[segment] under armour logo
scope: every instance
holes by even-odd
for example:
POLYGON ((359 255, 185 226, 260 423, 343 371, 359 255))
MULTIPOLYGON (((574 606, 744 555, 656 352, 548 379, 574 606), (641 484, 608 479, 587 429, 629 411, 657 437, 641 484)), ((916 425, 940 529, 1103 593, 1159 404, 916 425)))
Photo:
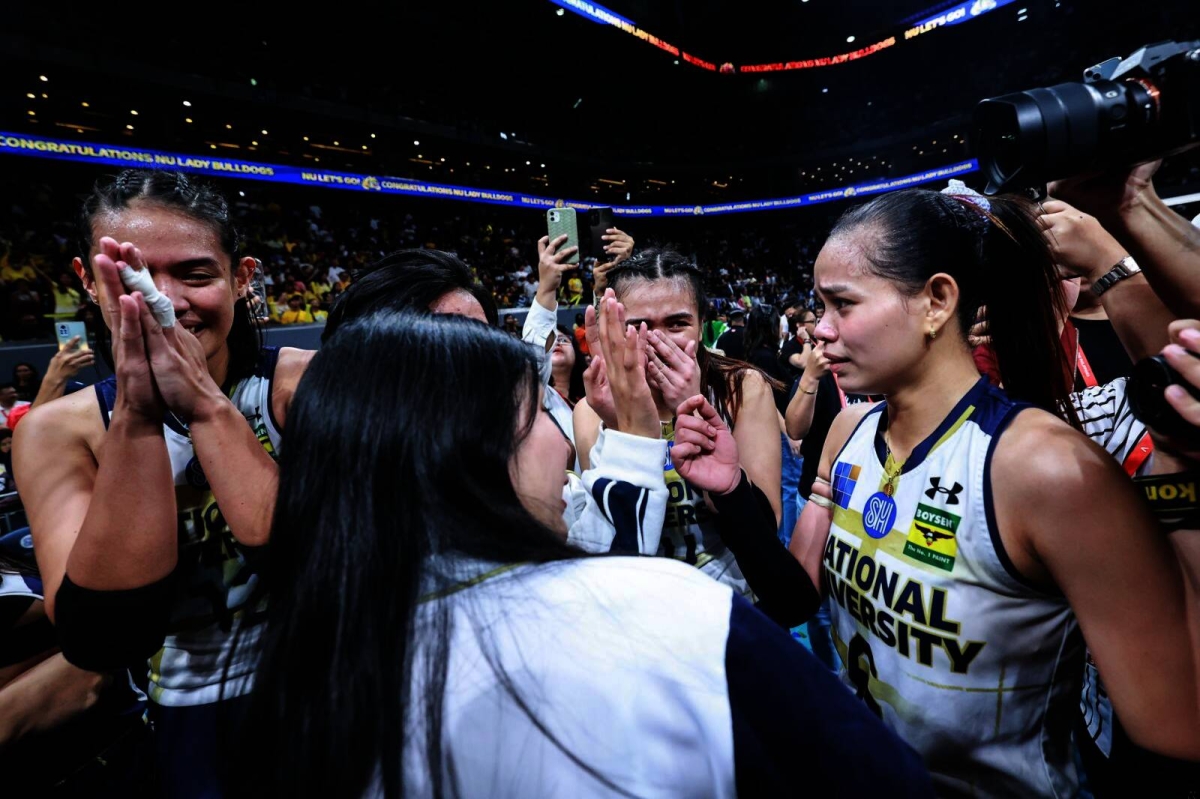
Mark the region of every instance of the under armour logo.
POLYGON ((938 494, 946 494, 946 504, 959 504, 958 495, 963 489, 963 486, 957 482, 954 482, 953 487, 947 488, 940 485, 941 477, 930 477, 930 483, 932 487, 925 492, 926 496, 932 499, 936 499, 938 494))

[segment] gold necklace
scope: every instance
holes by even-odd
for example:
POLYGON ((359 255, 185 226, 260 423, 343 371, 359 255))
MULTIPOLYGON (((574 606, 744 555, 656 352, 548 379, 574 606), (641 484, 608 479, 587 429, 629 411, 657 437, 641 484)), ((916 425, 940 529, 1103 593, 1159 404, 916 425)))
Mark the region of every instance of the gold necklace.
POLYGON ((881 490, 889 497, 895 496, 904 462, 896 459, 893 454, 889 438, 889 430, 884 430, 883 438, 887 452, 884 467, 885 476, 881 490))

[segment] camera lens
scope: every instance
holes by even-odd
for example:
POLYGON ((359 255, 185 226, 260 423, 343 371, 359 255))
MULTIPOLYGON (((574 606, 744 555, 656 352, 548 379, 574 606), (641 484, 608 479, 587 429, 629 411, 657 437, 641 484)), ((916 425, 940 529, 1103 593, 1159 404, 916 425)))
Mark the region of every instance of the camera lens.
POLYGON ((1090 83, 1065 83, 984 100, 977 106, 974 117, 976 153, 989 180, 988 193, 1039 186, 1049 180, 1083 174, 1128 161, 1150 146, 1148 131, 1152 128, 1154 104, 1149 91, 1139 82, 1098 81, 1090 83))

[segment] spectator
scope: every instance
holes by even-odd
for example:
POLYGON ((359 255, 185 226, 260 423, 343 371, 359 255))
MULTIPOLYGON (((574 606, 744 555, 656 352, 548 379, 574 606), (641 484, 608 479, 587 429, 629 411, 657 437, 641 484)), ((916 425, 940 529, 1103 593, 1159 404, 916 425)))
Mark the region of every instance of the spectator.
POLYGON ((323 299, 319 297, 312 299, 308 309, 313 321, 317 323, 325 323, 328 317, 328 312, 323 307, 323 299))
POLYGON ((9 427, 8 421, 11 414, 18 408, 31 405, 29 401, 19 400, 17 390, 14 384, 10 383, 0 384, 0 427, 9 427))
POLYGON ((585 358, 590 355, 586 333, 584 314, 578 312, 575 316, 573 333, 579 352, 583 354, 585 358))
POLYGON ((33 283, 23 277, 19 277, 11 284, 12 288, 9 295, 9 315, 10 322, 9 335, 18 340, 35 338, 41 335, 45 329, 41 296, 33 287, 33 283))
POLYGON ((285 325, 290 324, 313 323, 313 316, 305 307, 305 295, 298 293, 292 295, 288 298, 287 305, 288 310, 284 311, 280 316, 280 323, 285 325))
POLYGON ((82 304, 81 294, 76 288, 72 277, 67 271, 59 275, 58 282, 53 286, 52 291, 55 304, 54 312, 50 315, 55 319, 74 319, 82 304))
POLYGON ((743 339, 745 324, 745 312, 741 307, 735 306, 728 312, 728 319, 729 329, 717 339, 716 349, 720 350, 726 357, 738 360, 744 360, 745 352, 743 339))
POLYGON ((36 368, 28 362, 22 362, 15 365, 12 374, 12 383, 17 392, 18 400, 33 402, 37 396, 42 380, 36 368))

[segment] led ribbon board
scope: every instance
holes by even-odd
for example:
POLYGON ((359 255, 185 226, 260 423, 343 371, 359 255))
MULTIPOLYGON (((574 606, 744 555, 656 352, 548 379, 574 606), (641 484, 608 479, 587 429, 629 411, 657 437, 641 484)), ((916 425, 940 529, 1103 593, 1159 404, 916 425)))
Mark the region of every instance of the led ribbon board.
POLYGON ((1009 4, 1016 0, 970 0, 920 20, 903 30, 903 39, 899 38, 900 32, 858 49, 837 55, 764 64, 736 66, 728 61, 719 68, 715 64, 688 53, 639 27, 636 23, 598 4, 584 0, 550 0, 555 4, 593 22, 612 26, 651 44, 693 65, 709 71, 753 73, 785 71, 823 67, 854 61, 892 47, 900 41, 907 41, 941 27, 957 25, 1009 4))
MULTIPOLYGON (((149 168, 183 171, 224 178, 240 178, 276 183, 344 189, 371 193, 438 198, 528 208, 570 207, 580 209, 599 207, 603 204, 536 196, 520 193, 419 181, 405 178, 384 177, 205 156, 196 156, 143 149, 36 137, 0 131, 0 155, 16 155, 118 167, 149 168)), ((791 197, 714 204, 613 206, 616 215, 644 217, 695 216, 775 210, 819 204, 889 191, 978 171, 978 162, 973 159, 898 178, 871 180, 838 188, 791 197)))

